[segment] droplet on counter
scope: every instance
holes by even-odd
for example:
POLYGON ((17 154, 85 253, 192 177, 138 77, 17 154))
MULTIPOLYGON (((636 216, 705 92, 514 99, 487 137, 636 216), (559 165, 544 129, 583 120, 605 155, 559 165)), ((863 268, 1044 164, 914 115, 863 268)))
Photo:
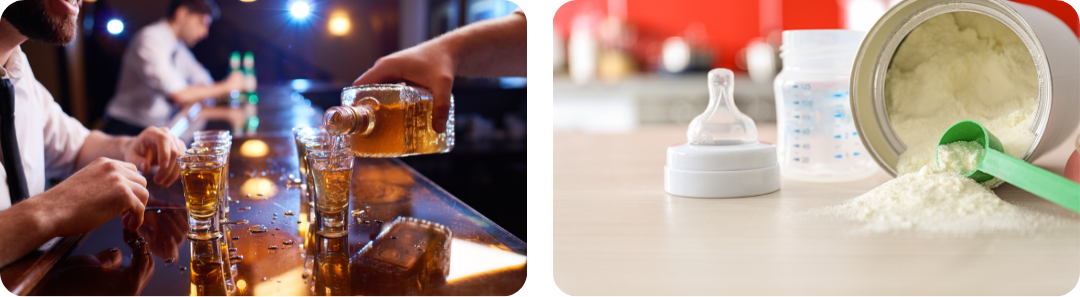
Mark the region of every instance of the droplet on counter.
MULTIPOLYGON (((281 281, 279 278, 275 280, 278 281, 276 282, 281 283, 281 281)), ((278 289, 280 290, 280 286, 278 289)))
POLYGON ((294 240, 288 240, 283 242, 284 245, 291 245, 295 243, 294 240))
POLYGON ((309 274, 305 272, 305 273, 302 274, 302 278, 305 279, 307 279, 309 276, 309 274))
POLYGON ((272 232, 271 236, 275 236, 277 234, 273 234, 272 232))
POLYGON ((237 236, 238 237, 233 237, 230 239, 234 240, 238 240, 241 238, 237 236))
POLYGON ((252 195, 250 194, 246 194, 246 198, 251 198, 252 195))
POLYGON ((185 266, 181 266, 180 265, 179 270, 184 271, 188 270, 187 269, 187 267, 185 266))
POLYGON ((257 225, 249 227, 249 231, 252 233, 264 233, 268 231, 267 227, 266 227, 263 225, 257 225))
POLYGON ((166 263, 172 263, 176 260, 175 259, 171 257, 166 259, 163 261, 166 263))
POLYGON ((266 277, 263 277, 262 280, 264 281, 266 281, 270 278, 266 277))
POLYGON ((264 193, 260 193, 256 194, 257 196, 261 197, 265 196, 264 193))
POLYGON ((285 211, 283 214, 286 216, 291 216, 295 214, 291 211, 285 211))
POLYGON ((272 247, 271 245, 268 249, 274 250, 279 249, 278 246, 274 245, 272 247))
POLYGON ((376 225, 377 224, 381 224, 380 225, 384 223, 383 221, 379 220, 375 220, 376 225))
POLYGON ((390 236, 390 239, 397 239, 397 237, 395 236, 390 236))
POLYGON ((363 221, 363 224, 370 224, 370 221, 363 221))
POLYGON ((250 206, 247 206, 243 207, 239 207, 238 210, 250 210, 251 208, 250 206))
POLYGON ((276 227, 275 226, 275 230, 280 230, 280 228, 276 227))

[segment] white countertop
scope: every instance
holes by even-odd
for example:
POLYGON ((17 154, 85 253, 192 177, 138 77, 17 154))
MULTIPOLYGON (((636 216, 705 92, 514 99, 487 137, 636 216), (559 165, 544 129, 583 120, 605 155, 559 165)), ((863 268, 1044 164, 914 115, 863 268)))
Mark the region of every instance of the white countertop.
MULTIPOLYGON (((1006 233, 956 237, 905 232, 893 234, 854 234, 857 223, 800 215, 811 209, 840 204, 866 192, 892 178, 883 171, 860 181, 837 183, 814 183, 782 180, 781 191, 757 197, 725 199, 696 199, 671 196, 663 191, 663 170, 666 146, 685 142, 685 126, 643 126, 629 133, 605 134, 560 131, 554 132, 554 279, 561 290, 570 295, 683 295, 687 294, 738 295, 1062 295, 1073 289, 1080 278, 1080 216, 1008 184, 994 190, 1008 202, 1063 218, 1064 226, 1044 227, 1025 234, 1006 233)), ((1033 163, 1060 174, 1074 146, 1069 141, 1041 157, 1033 163)), ((759 125, 760 140, 775 143, 775 125, 759 125)))

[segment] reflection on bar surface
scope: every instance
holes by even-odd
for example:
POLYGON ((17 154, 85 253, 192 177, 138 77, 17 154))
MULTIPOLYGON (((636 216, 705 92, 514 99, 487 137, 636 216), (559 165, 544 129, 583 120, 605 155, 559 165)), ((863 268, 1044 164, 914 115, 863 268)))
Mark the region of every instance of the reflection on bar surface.
POLYGON ((344 237, 331 238, 315 235, 317 242, 317 254, 314 261, 314 273, 312 281, 312 291, 314 295, 321 296, 344 296, 353 294, 350 273, 350 259, 348 251, 348 239, 344 237))
POLYGON ((190 240, 190 245, 191 257, 190 264, 191 296, 229 296, 228 291, 226 288, 226 279, 224 271, 224 263, 222 258, 221 249, 220 238, 211 240, 190 240))
POLYGON ((415 218, 399 217, 374 240, 365 245, 358 255, 356 280, 363 295, 418 295, 430 286, 443 284, 449 271, 452 231, 443 225, 415 218))

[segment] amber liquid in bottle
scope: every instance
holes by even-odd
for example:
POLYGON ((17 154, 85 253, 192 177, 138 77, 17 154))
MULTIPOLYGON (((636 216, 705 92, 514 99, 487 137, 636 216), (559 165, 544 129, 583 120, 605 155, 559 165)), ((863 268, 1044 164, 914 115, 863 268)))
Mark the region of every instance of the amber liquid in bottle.
POLYGON ((400 85, 372 85, 353 88, 347 88, 343 93, 343 106, 330 108, 324 117, 323 122, 330 134, 347 135, 352 150, 357 157, 397 157, 421 154, 444 153, 450 151, 454 145, 453 116, 452 106, 445 133, 435 133, 432 124, 432 116, 434 105, 431 94, 428 90, 400 85))

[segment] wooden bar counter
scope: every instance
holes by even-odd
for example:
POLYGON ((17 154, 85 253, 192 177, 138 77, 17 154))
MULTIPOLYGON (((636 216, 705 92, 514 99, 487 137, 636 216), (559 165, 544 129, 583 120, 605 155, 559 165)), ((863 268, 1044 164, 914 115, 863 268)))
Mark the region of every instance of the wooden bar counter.
MULTIPOLYGON (((222 251, 225 268, 213 272, 231 277, 233 295, 325 295, 314 291, 332 281, 352 287, 353 295, 365 292, 358 275, 357 252, 397 217, 414 217, 444 225, 453 231, 450 249, 450 269, 445 281, 417 285, 423 295, 509 295, 521 289, 526 277, 527 245, 397 159, 356 159, 350 196, 350 232, 346 240, 339 240, 349 258, 344 264, 336 263, 339 275, 352 276, 343 280, 332 276, 316 277, 313 272, 326 262, 315 257, 327 243, 334 240, 315 236, 309 206, 301 192, 295 143, 288 129, 295 125, 312 124, 321 111, 289 102, 287 89, 261 90, 257 114, 264 124, 251 133, 234 138, 230 156, 229 193, 233 200, 229 205, 229 222, 222 237, 233 250, 222 251), (266 232, 258 232, 264 225, 266 232)), ((203 290, 202 282, 216 282, 203 276, 201 261, 192 261, 192 248, 200 249, 202 242, 186 239, 187 219, 182 183, 178 181, 170 187, 151 185, 144 223, 137 234, 124 231, 118 217, 79 237, 60 239, 0 270, 0 277, 8 290, 18 295, 183 295, 214 294, 203 290)))

